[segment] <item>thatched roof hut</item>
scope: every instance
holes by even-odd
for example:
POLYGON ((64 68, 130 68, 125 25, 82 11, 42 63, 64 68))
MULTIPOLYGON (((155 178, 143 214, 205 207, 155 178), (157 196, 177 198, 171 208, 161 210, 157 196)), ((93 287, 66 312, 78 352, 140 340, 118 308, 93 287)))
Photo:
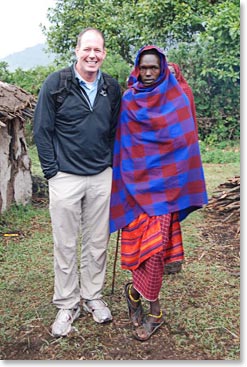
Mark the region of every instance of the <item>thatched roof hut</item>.
POLYGON ((35 97, 19 87, 5 83, 0 81, 0 213, 9 208, 13 204, 26 204, 31 201, 32 195, 31 161, 28 155, 26 140, 24 133, 25 123, 28 118, 32 118, 35 104, 35 97))

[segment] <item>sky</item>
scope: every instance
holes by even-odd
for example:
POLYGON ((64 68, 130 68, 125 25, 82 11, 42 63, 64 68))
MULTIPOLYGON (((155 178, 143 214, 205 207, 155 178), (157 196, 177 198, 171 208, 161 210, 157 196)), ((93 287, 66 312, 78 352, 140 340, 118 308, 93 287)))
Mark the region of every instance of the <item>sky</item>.
POLYGON ((1 0, 0 9, 1 18, 0 23, 0 58, 3 58, 11 54, 15 53, 40 43, 45 43, 45 38, 39 26, 40 22, 48 27, 49 24, 46 18, 48 8, 54 6, 56 2, 55 0, 7 0, 5 1, 1 0))

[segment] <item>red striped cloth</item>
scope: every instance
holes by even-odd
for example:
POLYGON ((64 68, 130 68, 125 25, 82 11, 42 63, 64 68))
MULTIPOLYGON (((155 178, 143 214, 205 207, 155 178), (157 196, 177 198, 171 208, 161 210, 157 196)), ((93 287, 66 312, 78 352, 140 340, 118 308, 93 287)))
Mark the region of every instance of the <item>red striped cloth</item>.
POLYGON ((145 213, 143 213, 130 223, 130 224, 123 228, 122 232, 121 247, 121 265, 123 269, 127 269, 132 270, 136 269, 141 263, 151 256, 163 250, 163 240, 160 226, 160 222, 157 216, 150 217, 145 213))
MULTIPOLYGON (((171 263, 184 260, 184 250, 182 241, 182 237, 181 228, 179 220, 178 213, 173 213, 171 217, 169 229, 168 239, 164 244, 164 260, 165 264, 171 263)), ((167 233, 166 216, 164 215, 160 217, 162 233, 164 241, 167 235, 167 233)))
POLYGON ((180 225, 177 213, 173 213, 155 217, 149 217, 145 214, 140 215, 136 220, 131 223, 122 230, 121 251, 121 265, 123 269, 127 269, 132 271, 133 281, 133 286, 143 297, 149 301, 155 301, 158 297, 162 284, 165 264, 184 260, 184 252, 180 225), (143 247, 141 238, 145 239, 143 247), (142 231, 146 229, 146 233, 142 231), (153 234, 157 231, 156 235, 153 234))

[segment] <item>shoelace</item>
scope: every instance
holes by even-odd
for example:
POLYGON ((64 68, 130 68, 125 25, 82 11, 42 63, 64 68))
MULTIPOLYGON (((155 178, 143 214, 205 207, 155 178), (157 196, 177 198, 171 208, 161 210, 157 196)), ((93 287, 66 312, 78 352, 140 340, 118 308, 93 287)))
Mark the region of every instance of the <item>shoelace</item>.
POLYGON ((59 320, 63 322, 67 322, 67 321, 71 320, 72 317, 71 316, 70 312, 66 310, 61 310, 58 316, 59 320))
POLYGON ((94 310, 103 309, 108 306, 103 302, 105 301, 99 300, 94 300, 93 303, 88 303, 88 305, 94 310))

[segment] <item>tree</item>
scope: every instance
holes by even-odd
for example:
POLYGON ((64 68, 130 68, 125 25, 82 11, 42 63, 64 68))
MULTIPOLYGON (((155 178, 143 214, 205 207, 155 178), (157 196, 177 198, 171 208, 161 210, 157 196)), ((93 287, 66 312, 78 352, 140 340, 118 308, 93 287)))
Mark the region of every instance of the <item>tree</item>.
POLYGON ((197 35, 195 44, 181 43, 175 48, 169 52, 169 58, 178 63, 192 88, 194 92, 198 116, 201 121, 199 125, 199 131, 202 138, 214 141, 239 138, 240 132, 240 27, 239 2, 236 0, 228 0, 223 3, 215 4, 214 16, 209 17, 205 17, 205 31, 197 35))
POLYGON ((98 28, 104 32, 106 38, 107 48, 114 54, 118 54, 129 63, 133 64, 133 56, 140 47, 148 43, 154 43, 161 47, 168 48, 173 44, 181 41, 192 42, 194 35, 205 30, 204 23, 205 16, 214 16, 215 3, 219 4, 225 1, 193 0, 188 1, 172 0, 128 0, 124 1, 114 0, 57 0, 54 8, 49 9, 48 16, 51 25, 49 28, 43 27, 43 31, 46 35, 49 48, 66 60, 71 59, 75 45, 77 36, 82 29, 86 27, 91 26, 98 28))
MULTIPOLYGON (((47 28, 43 26, 43 31, 47 38, 49 50, 61 56, 60 62, 66 64, 74 59, 74 51, 76 44, 76 37, 83 28, 90 26, 98 28, 104 32, 108 55, 103 65, 103 70, 116 77, 123 88, 138 49, 145 44, 155 44, 165 49, 169 59, 179 64, 194 93, 198 115, 200 120, 199 131, 203 139, 215 140, 229 138, 234 139, 239 137, 240 133, 240 17, 240 8, 238 0, 130 0, 123 1, 117 0, 56 0, 55 7, 48 10, 48 16, 51 26, 47 28), (207 130, 205 121, 209 121, 209 127, 207 130)), ((5 76, 7 82, 13 82, 36 95, 43 80, 50 70, 33 70, 31 77, 18 69, 14 75, 8 72, 5 64, 0 63, 0 77, 5 76)))
POLYGON ((11 74, 8 69, 8 63, 4 61, 1 61, 0 64, 0 81, 2 81, 8 83, 12 83, 12 78, 11 74))
POLYGON ((29 70, 25 70, 18 68, 12 72, 8 71, 8 64, 3 61, 0 65, 0 80, 7 83, 15 85, 23 89, 33 95, 37 96, 41 86, 47 76, 52 72, 56 70, 56 65, 42 66, 38 66, 34 68, 29 70))

